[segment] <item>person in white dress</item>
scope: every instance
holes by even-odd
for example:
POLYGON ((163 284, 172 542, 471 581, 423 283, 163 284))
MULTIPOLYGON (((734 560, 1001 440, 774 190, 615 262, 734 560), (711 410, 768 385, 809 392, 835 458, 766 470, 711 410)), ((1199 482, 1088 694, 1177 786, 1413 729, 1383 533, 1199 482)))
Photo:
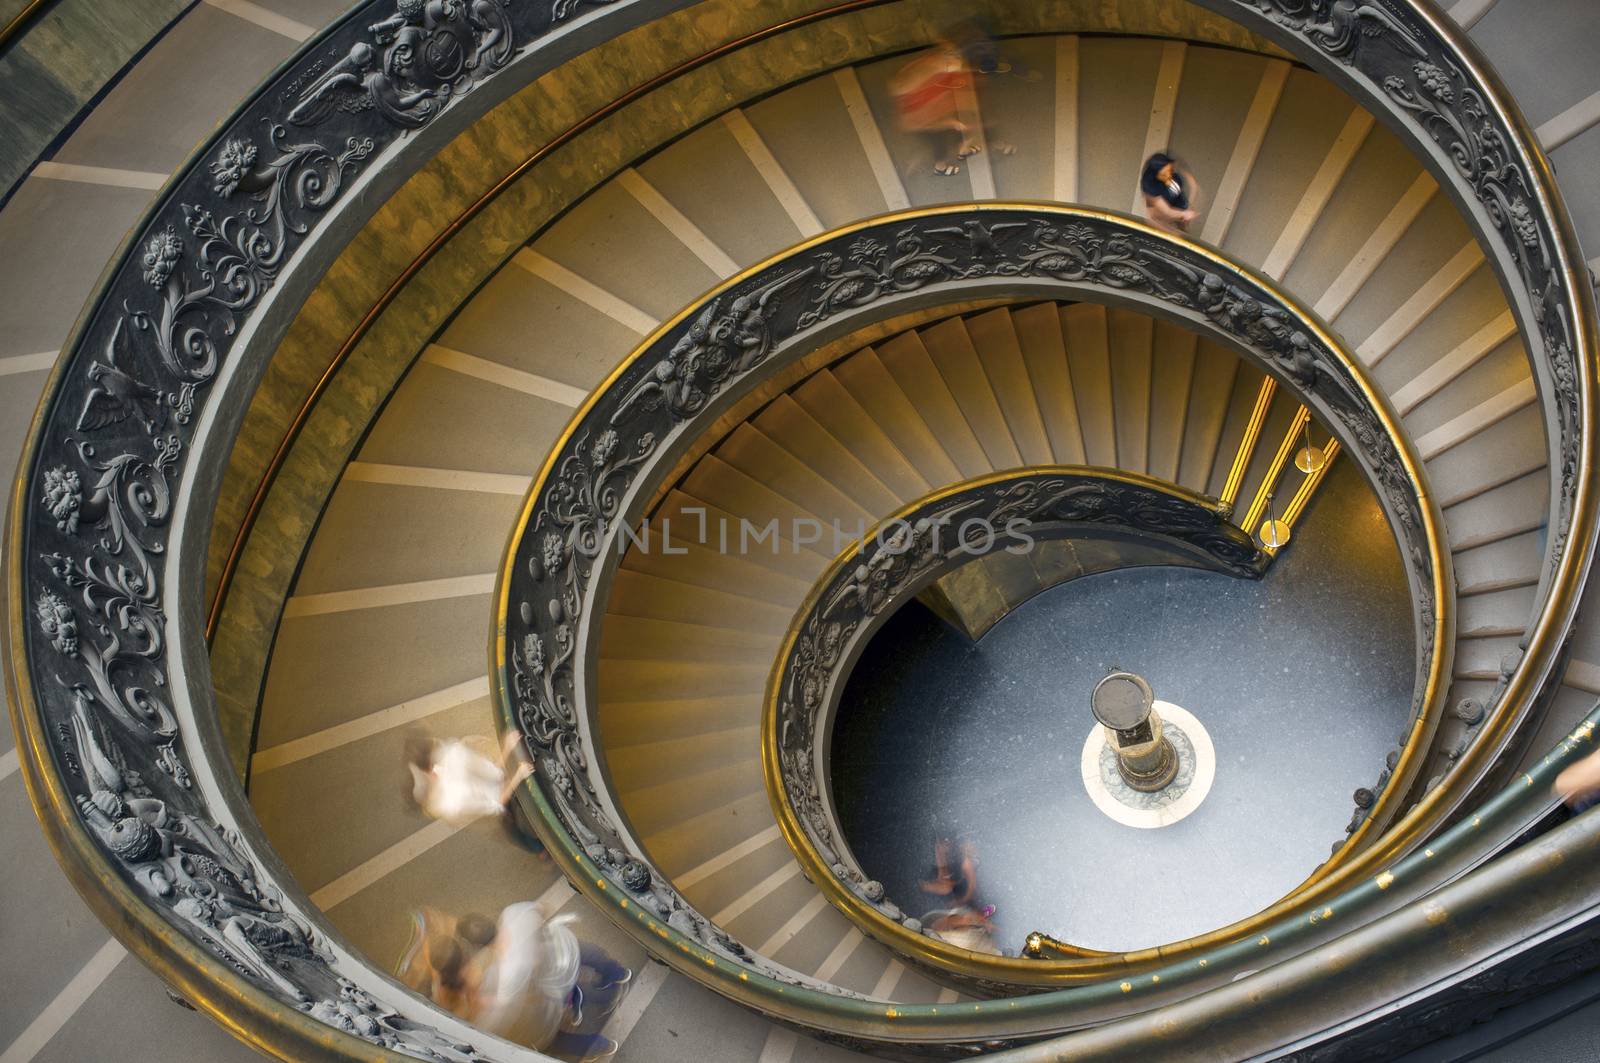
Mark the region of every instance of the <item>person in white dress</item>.
POLYGON ((414 743, 408 758, 414 800, 428 816, 457 825, 464 825, 478 819, 502 814, 516 787, 533 773, 533 766, 516 756, 521 736, 513 731, 506 736, 496 759, 492 746, 484 739, 473 737, 462 739, 429 739, 414 743))

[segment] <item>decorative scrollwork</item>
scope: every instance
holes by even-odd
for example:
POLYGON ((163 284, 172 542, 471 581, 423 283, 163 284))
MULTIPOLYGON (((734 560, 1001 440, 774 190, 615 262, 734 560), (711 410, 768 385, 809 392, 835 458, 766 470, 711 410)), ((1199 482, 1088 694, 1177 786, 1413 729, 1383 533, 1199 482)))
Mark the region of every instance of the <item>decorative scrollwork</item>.
POLYGON ((193 778, 193 755, 181 738, 169 682, 168 610, 161 593, 174 490, 197 414, 248 316, 256 311, 319 221, 385 146, 437 117, 454 97, 470 90, 576 10, 514 0, 387 0, 371 6, 381 22, 346 21, 317 46, 343 49, 347 63, 328 71, 324 60, 307 55, 246 107, 163 199, 124 259, 90 318, 50 403, 29 480, 25 548, 20 552, 29 622, 26 632, 34 700, 82 826, 138 891, 190 940, 248 981, 327 1024, 406 1054, 451 1063, 481 1058, 471 1049, 401 1016, 415 1004, 378 999, 338 973, 341 962, 304 920, 286 909, 248 841, 214 817, 193 778), (343 96, 362 48, 371 53, 366 106, 343 96), (291 133, 294 125, 317 125, 317 134, 291 133))

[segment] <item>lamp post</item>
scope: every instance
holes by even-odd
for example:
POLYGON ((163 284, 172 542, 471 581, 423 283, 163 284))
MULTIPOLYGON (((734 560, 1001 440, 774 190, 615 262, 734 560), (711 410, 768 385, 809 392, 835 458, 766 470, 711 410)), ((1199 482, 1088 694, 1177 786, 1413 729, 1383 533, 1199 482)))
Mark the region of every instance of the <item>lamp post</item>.
POLYGON ((1165 788, 1176 776, 1179 765, 1173 743, 1164 735, 1161 718, 1155 710, 1153 692, 1147 681, 1133 672, 1113 671, 1098 682, 1091 694, 1091 709, 1096 719, 1106 730, 1108 743, 1116 754, 1119 773, 1128 786, 1140 792, 1153 792, 1165 788))

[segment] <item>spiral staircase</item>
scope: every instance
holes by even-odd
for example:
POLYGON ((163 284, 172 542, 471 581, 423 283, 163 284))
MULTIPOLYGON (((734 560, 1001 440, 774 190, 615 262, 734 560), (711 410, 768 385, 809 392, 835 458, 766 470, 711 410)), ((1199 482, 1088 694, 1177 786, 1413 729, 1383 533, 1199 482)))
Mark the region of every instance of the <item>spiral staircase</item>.
MULTIPOLYGON (((223 0, 112 27, 65 1, 25 12, 0 54, 7 85, 39 85, 54 42, 94 31, 117 39, 126 63, 53 97, 62 113, 0 209, 9 280, 0 400, 20 470, 7 543, 12 709, 22 740, 0 762, 11 844, 0 929, 8 971, 0 1059, 252 1058, 252 1051, 161 993, 209 1012, 246 1043, 284 1058, 540 1058, 467 1028, 387 980, 421 906, 483 911, 538 898, 640 974, 607 1030, 625 1059, 845 1060, 861 1053, 1014 1051, 1014 1058, 1200 1058, 1196 1029, 1220 1030, 1207 1058, 1394 1058, 1427 1040, 1442 1060, 1590 1038, 1581 1006, 1596 995, 1583 877, 1534 879, 1551 861, 1593 865, 1593 816, 1518 846, 1546 818, 1553 767, 1588 748, 1600 663, 1584 585, 1591 521, 1586 452, 1589 364, 1572 377, 1545 367, 1562 304, 1579 355, 1593 352, 1593 277, 1563 274, 1538 293, 1486 233, 1486 209, 1400 130, 1416 90, 1377 103, 1339 61, 1394 25, 1422 52, 1431 6, 1310 4, 1111 5, 1092 19, 1065 6, 997 5, 990 15, 1009 66, 969 101, 988 142, 953 176, 935 176, 928 143, 897 128, 889 80, 955 11, 911 2, 747 11, 725 4, 505 5, 518 53, 487 41, 500 23, 472 7, 480 64, 437 108, 363 88, 327 113, 261 122, 310 97, 374 24, 457 26, 447 8, 223 0), (775 660, 846 538, 953 486, 1022 467, 1095 467, 1215 499, 1250 533, 1308 421, 1321 438, 1339 426, 1290 371, 1267 371, 1220 335, 1138 304, 976 285, 844 324, 689 423, 616 524, 670 525, 683 551, 597 554, 593 615, 580 631, 583 755, 617 839, 595 848, 546 747, 521 807, 551 851, 539 858, 494 826, 429 823, 400 791, 402 747, 409 735, 491 735, 515 723, 526 626, 508 606, 542 546, 535 514, 566 451, 597 444, 580 426, 650 380, 629 369, 794 255, 893 217, 949 217, 980 263, 965 204, 1066 204, 1125 225, 1139 160, 1169 146, 1207 189, 1208 209, 1192 235, 1232 284, 1260 285, 1344 351, 1416 468, 1416 511, 1438 536, 1429 571, 1448 588, 1401 769, 1371 764, 1380 802, 1350 839, 1332 834, 1326 912, 1356 913, 1341 938, 1286 900, 1239 944, 1197 942, 1185 984, 1152 956, 1078 957, 1066 942, 977 975, 959 958, 909 947, 835 890, 774 798, 763 748, 775 660), (46 474, 79 452, 84 486, 72 520, 157 557, 105 612, 100 635, 128 617, 160 617, 171 647, 211 661, 164 672, 183 752, 97 767, 72 728, 87 701, 56 703, 97 638, 83 582, 75 658, 25 585, 60 547, 17 529, 59 501, 46 474), (92 839, 73 789, 136 773, 170 804, 196 793, 313 937, 273 975, 168 917, 92 839), (316 162, 310 204, 262 253, 305 245, 264 272, 276 315, 224 290, 254 360, 200 381, 201 347, 155 355, 158 317, 111 339, 97 316, 150 302, 177 273, 154 244, 179 199, 212 208, 284 160, 316 162), (130 473, 68 447, 112 403, 111 429, 182 440, 130 473), (1451 992, 1498 961, 1533 973, 1506 979, 1487 1035, 1453 1019, 1451 992), (1426 952, 1426 928, 1452 920, 1493 938, 1470 972, 1426 952), (716 525, 828 529, 737 556, 715 548, 716 525), (160 551, 107 510, 161 513, 199 505, 160 551), (116 390, 148 364, 176 369, 170 395, 116 390), (1339 949, 1401 974, 1338 983, 1339 949), (1378 1015, 1389 1003, 1445 1016, 1398 1033, 1378 1015), (64 887, 32 821, 35 807, 88 908, 64 887), (1241 994, 1280 974, 1258 1024, 1241 994), (299 151, 313 140, 341 146, 326 165, 299 151), (1515 891, 1565 921, 1500 904, 1515 891), (152 573, 183 596, 148 600, 152 573), (1534 945, 1576 941, 1550 964, 1534 945), (1285 1002, 1310 986, 1327 1007, 1285 1002), (391 140, 362 131, 386 113, 391 140)), ((1507 127, 1542 144, 1566 203, 1541 194, 1538 218, 1498 217, 1546 259, 1600 246, 1590 155, 1600 150, 1600 95, 1583 48, 1595 16, 1576 0, 1461 0, 1446 14, 1494 69, 1434 64, 1455 104, 1468 81, 1521 107, 1507 127)), ((253 250, 219 229, 220 254, 253 250)), ((1317 534, 1311 495, 1296 531, 1317 534)))

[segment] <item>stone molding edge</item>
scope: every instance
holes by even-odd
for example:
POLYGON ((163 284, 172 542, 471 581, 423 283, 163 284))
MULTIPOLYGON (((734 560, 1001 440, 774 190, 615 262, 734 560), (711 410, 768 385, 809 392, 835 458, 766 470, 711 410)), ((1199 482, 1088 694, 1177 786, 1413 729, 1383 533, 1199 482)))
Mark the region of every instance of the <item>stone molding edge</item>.
MULTIPOLYGON (((640 517, 659 469, 672 467, 673 452, 748 390, 802 351, 911 303, 985 294, 1123 302, 1210 334, 1287 382, 1336 434, 1373 483, 1397 539, 1411 586, 1419 660, 1409 753, 1425 745, 1438 719, 1451 642, 1437 638, 1453 611, 1453 582, 1438 516, 1403 431, 1360 367, 1320 323, 1258 276, 1211 251, 1118 214, 1051 204, 994 202, 902 211, 826 233, 730 279, 648 337, 581 406, 534 481, 515 529, 496 594, 495 695, 503 724, 522 732, 538 770, 525 794, 528 810, 576 883, 643 943, 669 942, 680 969, 728 992, 772 1010, 772 994, 829 991, 761 960, 695 910, 648 860, 606 787, 594 737, 593 646, 620 534, 640 517)), ((1059 984, 1154 962, 1156 952, 1091 961, 1093 972, 1072 965, 928 950, 927 961, 985 992, 1007 985, 1059 984)), ((1421 761, 1415 755, 1400 766, 1379 804, 1397 800, 1421 761)), ((1190 950, 1226 939, 1220 933, 1184 943, 1190 950)))
MULTIPOLYGON (((284 281, 296 246, 378 145, 427 125, 452 101, 489 76, 496 57, 574 16, 578 0, 536 5, 513 0, 430 6, 405 0, 394 7, 373 2, 317 38, 273 83, 285 96, 259 95, 211 148, 210 174, 196 161, 179 180, 203 205, 242 194, 251 203, 218 219, 203 208, 180 220, 175 196, 164 198, 123 256, 107 292, 123 279, 131 298, 141 280, 162 292, 158 306, 123 316, 106 293, 69 345, 29 445, 13 508, 7 619, 12 647, 8 670, 30 786, 62 796, 65 765, 90 760, 97 781, 135 787, 157 782, 163 797, 119 791, 163 807, 133 806, 114 787, 99 814, 136 821, 117 841, 164 847, 174 839, 161 831, 225 813, 194 794, 190 765, 200 768, 203 790, 216 783, 183 743, 166 741, 163 690, 149 678, 109 683, 112 699, 81 700, 106 681, 108 660, 146 675, 163 673, 165 615, 155 583, 165 543, 138 538, 172 519, 167 477, 183 466, 182 428, 206 401, 206 384, 263 285, 284 281), (70 545, 81 521, 102 533, 91 571, 80 561, 54 569, 29 536, 70 545), (108 721, 134 735, 151 730, 156 741, 129 747, 145 770, 119 765, 104 747, 108 721), (408 64, 417 41, 454 36, 435 55, 463 60, 447 77, 408 64), (54 688, 34 682, 48 662, 79 658, 79 681, 54 688), (291 139, 288 125, 326 125, 324 141, 291 139), (125 346, 135 330, 148 342, 130 373, 125 346), (87 739, 74 732, 79 705, 96 705, 87 739), (80 628, 77 607, 48 587, 59 579, 91 618, 80 628), (74 432, 96 436, 87 449, 65 445, 74 432), (494 29, 502 14, 514 21, 515 40, 494 29), (101 642, 115 623, 128 641, 101 642), (269 133, 248 128, 251 117, 266 117, 269 133), (186 250, 179 220, 199 245, 186 250), (109 455, 131 438, 140 450, 109 455), (79 472, 73 461, 95 481, 86 493, 79 472), (168 821, 167 799, 183 813, 168 821), (52 447, 62 464, 40 459, 52 447)), ((1395 106, 1407 111, 1411 139, 1430 149, 1453 194, 1475 205, 1475 220, 1512 287, 1546 398, 1557 398, 1560 483, 1552 548, 1552 608, 1543 609, 1524 660, 1509 676, 1503 705, 1457 771, 1480 773, 1553 669, 1593 550, 1593 298, 1574 263, 1575 242, 1542 154, 1470 49, 1430 10, 1399 3, 1327 6, 1310 0, 1205 0, 1215 10, 1264 25, 1297 53, 1346 77, 1393 122, 1395 106), (1368 75, 1385 64, 1364 59, 1387 46, 1394 100, 1368 75), (1420 49, 1450 65, 1413 63, 1408 89, 1403 57, 1420 49), (1389 43, 1371 23, 1395 23, 1389 43), (1487 137, 1462 122, 1482 118, 1487 137), (1424 24, 1433 53, 1417 43, 1424 24)), ((409 1033, 391 1028, 398 1011, 346 992, 320 998, 325 1013, 310 1020, 269 990, 272 979, 228 951, 278 923, 267 898, 251 896, 260 913, 228 926, 234 940, 191 922, 170 952, 190 968, 225 982, 253 1020, 310 1024, 410 1046, 409 1033)), ((89 810, 41 799, 46 814, 65 815, 95 870, 123 867, 110 838, 89 834, 89 810)), ((155 918, 119 871, 101 884, 148 917, 155 918)), ((1416 816, 1385 850, 1396 854, 1419 842, 1426 816, 1416 816)), ((239 879, 269 890, 279 870, 266 859, 267 880, 239 879)), ((298 947, 290 930, 285 955, 298 947)), ((614 6, 644 9, 644 0, 614 6)))
MULTIPOLYGON (((971 989, 995 994, 1011 986, 990 973, 972 970, 970 952, 945 942, 887 896, 881 883, 868 878, 847 842, 833 806, 826 752, 833 723, 849 675, 869 640, 891 614, 944 574, 1010 545, 987 529, 1021 530, 1037 539, 1114 537, 1156 543, 1211 570, 1242 579, 1259 579, 1272 560, 1247 532, 1230 523, 1225 506, 1169 482, 1113 469, 1084 466, 1046 466, 1001 472, 954 484, 908 504, 874 526, 863 540, 842 552, 818 579, 792 621, 768 682, 761 719, 762 772, 775 817, 807 876, 846 917, 896 951, 944 975, 970 978, 971 989), (984 532, 983 544, 967 531, 971 520, 984 532)), ((1110 957, 1110 953, 1057 945, 1055 955, 1110 957)))

